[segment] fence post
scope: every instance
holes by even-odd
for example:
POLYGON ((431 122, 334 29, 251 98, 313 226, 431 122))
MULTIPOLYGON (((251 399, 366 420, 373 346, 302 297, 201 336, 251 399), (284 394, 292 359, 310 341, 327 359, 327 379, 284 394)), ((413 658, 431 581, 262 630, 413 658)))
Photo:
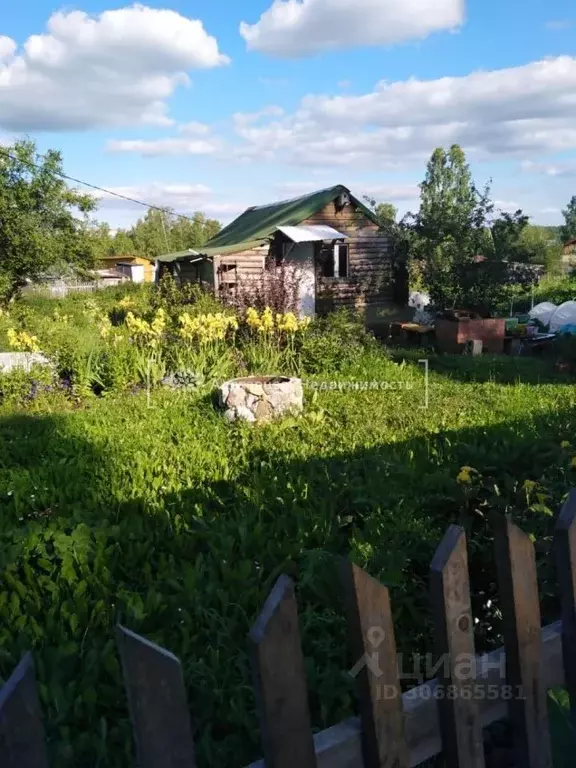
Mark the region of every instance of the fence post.
POLYGON ((45 741, 45 736, 35 677, 34 661, 31 654, 27 652, 0 691, 0 767, 5 768, 48 768, 45 741))
POLYGON ((439 690, 443 690, 443 698, 437 700, 444 754, 449 768, 484 768, 484 751, 478 704, 475 698, 476 663, 473 630, 473 620, 471 608, 466 539, 464 530, 460 527, 453 525, 448 529, 433 558, 430 570, 431 603, 435 627, 435 644, 437 654, 442 663, 439 690))
POLYGON ((388 589, 357 566, 346 560, 342 560, 341 573, 348 617, 349 639, 355 665, 351 671, 357 681, 362 733, 364 768, 409 768, 408 751, 404 736, 404 721, 401 692, 399 682, 395 636, 388 589))
POLYGON ((124 680, 133 728, 138 768, 195 768, 195 751, 186 694, 180 662, 173 654, 119 625, 117 631, 117 642, 122 664, 124 680))
POLYGON ((507 673, 507 682, 510 687, 509 712, 512 725, 516 761, 527 768, 550 768, 552 764, 547 709, 547 692, 542 684, 541 665, 542 648, 538 584, 533 543, 529 537, 506 516, 501 522, 496 533, 496 558, 502 610, 507 673))
POLYGON ((299 631, 297 607, 292 579, 283 574, 277 581, 266 601, 260 615, 249 633, 254 679, 254 687, 259 710, 262 743, 266 768, 316 768, 316 758, 309 710, 307 686, 299 631))
POLYGON ((573 728, 576 729, 576 489, 572 489, 563 506, 556 524, 555 539, 556 558, 562 605, 562 639, 563 661, 566 687, 569 693, 573 728))

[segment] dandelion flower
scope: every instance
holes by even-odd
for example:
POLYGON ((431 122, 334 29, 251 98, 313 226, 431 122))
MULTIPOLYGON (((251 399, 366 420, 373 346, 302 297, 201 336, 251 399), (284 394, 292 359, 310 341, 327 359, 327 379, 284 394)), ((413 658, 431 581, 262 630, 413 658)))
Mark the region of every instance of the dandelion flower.
POLYGON ((477 471, 473 468, 468 466, 463 466, 460 471, 457 477, 457 482, 461 484, 472 484, 472 473, 475 473, 477 471))

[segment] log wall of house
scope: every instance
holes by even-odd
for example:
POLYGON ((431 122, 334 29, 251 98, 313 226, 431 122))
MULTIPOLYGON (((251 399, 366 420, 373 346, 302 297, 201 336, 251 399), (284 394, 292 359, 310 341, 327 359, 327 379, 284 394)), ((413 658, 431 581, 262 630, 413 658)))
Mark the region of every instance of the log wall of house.
POLYGON ((259 278, 264 270, 265 260, 269 251, 269 245, 229 255, 216 257, 216 261, 214 267, 216 275, 216 283, 219 293, 233 289, 235 285, 259 278))
POLYGON ((317 255, 317 311, 322 313, 338 307, 361 308, 371 305, 393 301, 394 291, 394 277, 392 263, 392 244, 390 238, 379 233, 378 226, 350 203, 339 210, 333 201, 320 211, 301 224, 328 225, 341 232, 349 238, 346 242, 349 246, 349 273, 347 278, 328 278, 321 275, 320 261, 328 255, 324 245, 324 252, 317 255))

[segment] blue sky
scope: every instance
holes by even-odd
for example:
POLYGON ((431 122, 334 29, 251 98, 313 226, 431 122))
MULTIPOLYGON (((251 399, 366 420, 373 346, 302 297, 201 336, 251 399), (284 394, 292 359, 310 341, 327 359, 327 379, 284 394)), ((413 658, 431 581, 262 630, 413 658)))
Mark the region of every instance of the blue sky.
MULTIPOLYGON (((201 210, 226 222, 249 205, 285 198, 337 183, 347 184, 357 193, 392 201, 403 211, 415 208, 427 157, 436 146, 460 142, 466 149, 478 183, 493 179, 493 197, 504 210, 522 207, 537 223, 561 223, 561 209, 576 191, 576 9, 572 0, 506 0, 259 0, 132 4, 85 0, 76 5, 31 0, 4 8, 0 20, 0 141, 26 134, 33 136, 41 149, 61 148, 69 175, 184 213, 201 210)), ((118 227, 130 224, 142 210, 104 197, 98 217, 118 227)))

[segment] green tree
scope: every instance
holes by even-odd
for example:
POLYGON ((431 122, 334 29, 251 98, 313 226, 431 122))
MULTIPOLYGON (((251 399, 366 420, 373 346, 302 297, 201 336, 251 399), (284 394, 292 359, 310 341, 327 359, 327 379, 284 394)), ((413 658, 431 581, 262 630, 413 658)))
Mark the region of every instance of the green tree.
POLYGON ((162 211, 151 209, 140 219, 136 223, 127 233, 132 241, 136 254, 152 259, 163 253, 180 251, 201 246, 220 231, 221 226, 219 222, 208 218, 202 213, 198 212, 189 217, 182 217, 170 211, 162 211))
POLYGON ((523 250, 526 262, 533 264, 540 264, 545 266, 548 273, 555 273, 560 270, 562 253, 562 245, 548 227, 528 224, 523 230, 520 237, 520 246, 523 250))
POLYGON ((396 224, 398 211, 397 207, 389 202, 384 202, 382 203, 374 204, 374 211, 380 223, 381 228, 385 229, 396 224))
POLYGON ((419 211, 414 218, 416 256, 423 265, 424 279, 433 301, 440 308, 458 304, 480 309, 493 302, 501 276, 498 272, 488 219, 493 209, 488 185, 481 193, 475 185, 463 150, 456 144, 447 151, 440 147, 434 151, 427 166, 426 176, 421 186, 421 202, 419 211), (477 256, 482 256, 484 261, 480 270, 477 256))
POLYGON ((38 281, 48 274, 72 268, 86 268, 94 262, 88 234, 88 214, 95 209, 97 204, 93 197, 69 188, 62 177, 62 158, 59 152, 50 150, 43 155, 38 154, 34 141, 21 139, 10 146, 0 148, 0 302, 5 303, 15 298, 28 281, 38 281))
POLYGON ((525 246, 522 236, 529 222, 529 217, 525 215, 521 210, 517 210, 514 214, 504 212, 492 224, 491 231, 495 254, 501 259, 512 261, 518 261, 522 262, 529 261, 529 254, 525 246))
POLYGON ((561 236, 563 243, 576 238, 576 196, 572 196, 572 197, 566 208, 562 212, 564 217, 565 223, 561 230, 561 236))

